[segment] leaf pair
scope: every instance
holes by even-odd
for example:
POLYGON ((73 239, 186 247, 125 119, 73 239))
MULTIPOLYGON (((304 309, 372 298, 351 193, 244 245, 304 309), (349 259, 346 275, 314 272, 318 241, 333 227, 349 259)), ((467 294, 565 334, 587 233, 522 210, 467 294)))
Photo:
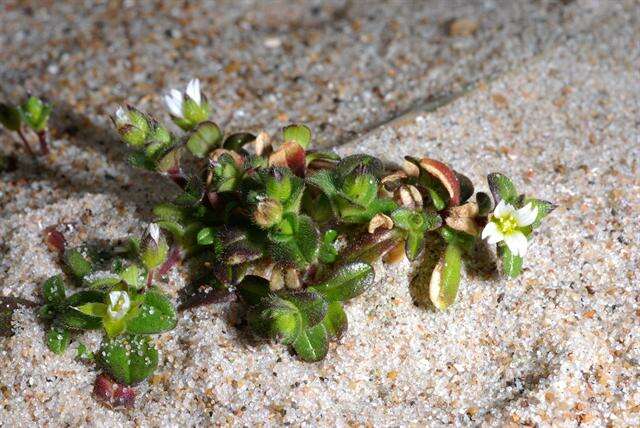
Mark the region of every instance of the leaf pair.
POLYGON ((365 263, 354 263, 338 269, 327 279, 302 291, 295 292, 286 290, 275 292, 269 290, 268 281, 258 277, 250 276, 240 283, 237 290, 242 300, 249 305, 249 319, 251 327, 258 334, 280 340, 284 344, 290 345, 304 361, 319 361, 327 354, 329 341, 333 337, 339 337, 347 329, 347 318, 341 303, 360 294, 373 283, 374 274, 371 266, 365 263))

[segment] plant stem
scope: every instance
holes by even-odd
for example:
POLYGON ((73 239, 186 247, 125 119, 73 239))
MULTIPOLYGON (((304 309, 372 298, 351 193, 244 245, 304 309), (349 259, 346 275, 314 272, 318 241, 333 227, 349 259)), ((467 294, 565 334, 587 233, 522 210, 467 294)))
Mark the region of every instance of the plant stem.
POLYGON ((20 127, 17 131, 17 132, 21 139, 27 151, 31 156, 35 157, 35 153, 32 150, 21 128, 20 127))
POLYGON ((40 145, 41 155, 45 155, 49 154, 49 149, 46 137, 46 132, 47 131, 43 130, 37 133, 39 139, 40 145))

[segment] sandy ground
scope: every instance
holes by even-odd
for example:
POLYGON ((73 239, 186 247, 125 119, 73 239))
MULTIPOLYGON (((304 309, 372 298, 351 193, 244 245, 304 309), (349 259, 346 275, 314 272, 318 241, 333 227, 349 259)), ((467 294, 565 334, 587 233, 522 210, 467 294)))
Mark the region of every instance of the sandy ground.
MULTIPOLYGON (((640 48, 637 37, 640 21, 637 2, 576 2, 565 9, 574 23, 590 21, 590 26, 566 28, 548 45, 509 64, 464 96, 433 112, 414 112, 383 126, 373 126, 379 118, 392 119, 394 110, 368 115, 367 126, 351 128, 345 117, 325 109, 321 99, 308 103, 346 123, 335 136, 351 130, 371 131, 337 149, 341 154, 368 151, 393 161, 408 153, 445 159, 485 190, 484 174, 497 170, 512 176, 521 189, 561 205, 536 235, 522 276, 514 281, 498 277, 491 269, 467 268, 457 303, 444 313, 423 308, 424 273, 405 262, 390 268, 377 267, 377 286, 348 305, 349 331, 322 363, 302 364, 283 347, 254 341, 238 328, 238 308, 230 303, 182 313, 177 330, 160 337, 161 366, 149 383, 141 387, 141 397, 134 410, 114 411, 98 406, 90 394, 96 371, 73 360, 74 350, 58 357, 45 350, 43 327, 27 309, 15 314, 16 336, 0 340, 0 422, 3 426, 62 425, 125 426, 216 425, 365 425, 384 426, 447 425, 636 426, 640 424, 640 289, 639 285, 640 150, 640 48)), ((36 299, 38 284, 59 269, 50 253, 40 243, 41 229, 51 224, 64 224, 72 244, 94 239, 116 239, 141 230, 148 217, 148 205, 166 195, 166 186, 150 176, 121 166, 122 152, 113 146, 113 135, 98 122, 81 131, 67 128, 76 122, 94 118, 93 95, 83 94, 87 116, 64 118, 68 127, 58 131, 52 156, 38 166, 20 156, 18 170, 5 176, 0 189, 0 292, 36 299)), ((9 79, 33 79, 33 73, 3 65, 1 73, 9 79)), ((175 295, 184 284, 178 271, 172 275, 167 288, 175 295)), ((409 97, 426 100, 432 94, 424 84, 409 97)), ((404 79, 393 98, 400 102, 409 79, 404 79)), ((99 335, 86 334, 81 340, 97 347, 99 335)), ((106 93, 128 90, 128 86, 107 88, 106 93)), ((251 118, 274 119, 274 111, 251 118)), ((252 100, 246 109, 260 108, 260 101, 252 100)), ((4 144, 13 140, 5 132, 0 138, 4 144)), ((552 17, 555 9, 547 7, 543 15, 552 17)), ((246 124, 242 119, 233 118, 230 123, 246 124)), ((184 76, 178 68, 166 72, 184 76)), ((158 104, 157 94, 146 102, 158 104)))

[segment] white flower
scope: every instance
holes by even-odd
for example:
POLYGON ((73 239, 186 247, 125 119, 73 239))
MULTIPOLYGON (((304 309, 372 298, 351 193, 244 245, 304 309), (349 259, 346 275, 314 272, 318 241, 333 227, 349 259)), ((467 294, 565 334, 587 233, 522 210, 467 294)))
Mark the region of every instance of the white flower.
POLYGON ((116 109, 115 114, 115 118, 116 126, 121 127, 130 124, 130 120, 128 112, 122 107, 120 106, 116 109))
POLYGON ((127 314, 129 310, 131 305, 129 296, 126 291, 111 291, 109 294, 109 303, 107 308, 107 312, 110 318, 117 320, 121 319, 127 314))
MULTIPOLYGON (((179 118, 184 119, 183 107, 185 99, 184 95, 176 89, 171 89, 169 93, 165 95, 165 102, 172 115, 179 118)), ((199 79, 192 79, 188 84, 186 88, 186 96, 195 102, 199 107, 202 103, 202 99, 199 79)))
POLYGON ((186 94, 194 101, 199 105, 201 104, 201 98, 200 83, 199 79, 195 78, 197 79, 192 79, 188 84, 186 90, 186 94))
POLYGON ((489 244, 495 244, 503 240, 511 252, 515 255, 523 257, 526 253, 527 249, 527 238, 520 229, 532 224, 537 219, 538 209, 530 203, 523 207, 517 210, 511 205, 501 200, 496 207, 489 222, 482 231, 482 239, 487 239, 489 244))
POLYGON ((154 242, 156 244, 158 244, 160 237, 160 230, 158 224, 154 223, 150 223, 148 228, 149 234, 151 238, 154 242))
POLYGON ((168 108, 172 115, 183 119, 183 104, 184 100, 181 92, 175 89, 171 89, 170 93, 165 95, 165 102, 168 108))

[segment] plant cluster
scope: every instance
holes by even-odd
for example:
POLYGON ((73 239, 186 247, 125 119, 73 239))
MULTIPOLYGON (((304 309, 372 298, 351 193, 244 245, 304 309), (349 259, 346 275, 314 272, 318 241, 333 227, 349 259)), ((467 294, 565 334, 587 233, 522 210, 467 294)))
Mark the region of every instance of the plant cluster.
POLYGON ((357 154, 341 158, 338 154, 310 149, 312 134, 307 126, 296 124, 285 127, 279 142, 267 134, 234 133, 227 135, 209 118, 211 107, 200 91, 199 81, 192 80, 184 93, 174 90, 165 98, 173 120, 186 134, 178 137, 147 115, 130 106, 118 109, 113 120, 124 142, 134 149, 133 163, 171 178, 185 191, 177 200, 155 206, 156 222, 188 256, 198 258, 208 267, 199 282, 218 292, 233 293, 246 305, 249 324, 254 332, 291 346, 302 359, 313 362, 326 356, 328 342, 346 327, 346 316, 340 302, 362 293, 373 281, 372 262, 379 258, 392 262, 405 255, 410 261, 418 258, 429 235, 443 243, 441 256, 430 277, 430 298, 437 309, 445 309, 455 301, 460 280, 461 263, 482 236, 498 246, 505 273, 513 277, 520 273, 529 237, 544 217, 554 208, 551 203, 519 195, 510 179, 496 172, 487 177, 496 207, 487 193, 475 193, 470 179, 435 159, 406 157, 404 166, 386 165, 373 155, 357 154), (181 159, 188 153, 197 160, 197 167, 188 172, 181 159))
POLYGON ((46 136, 49 117, 53 107, 39 98, 34 96, 29 96, 25 102, 16 106, 4 103, 0 103, 0 123, 10 131, 16 132, 23 143, 25 149, 30 155, 35 156, 35 155, 23 130, 24 126, 31 130, 37 135, 40 146, 40 152, 43 156, 49 153, 49 149, 46 136))
POLYGON ((117 383, 100 376, 95 387, 114 402, 130 399, 130 386, 150 375, 157 363, 157 353, 148 336, 174 328, 177 316, 170 302, 153 283, 182 257, 196 267, 191 294, 181 305, 181 309, 234 297, 244 306, 248 326, 255 334, 288 345, 303 361, 319 361, 327 355, 330 341, 341 336, 347 327, 347 316, 342 303, 363 293, 374 284, 373 262, 395 263, 403 258, 419 262, 428 241, 430 250, 440 251, 428 285, 431 302, 441 311, 456 301, 463 262, 483 238, 496 245, 504 273, 513 278, 521 272, 529 240, 543 218, 555 208, 551 203, 519 194, 510 178, 498 173, 488 174, 488 184, 493 197, 475 190, 469 178, 436 159, 407 156, 403 165, 388 164, 367 153, 341 157, 334 152, 311 150, 312 132, 306 125, 295 124, 285 127, 279 140, 264 132, 256 134, 242 132, 226 134, 209 117, 212 109, 197 80, 191 80, 184 93, 173 89, 165 98, 173 122, 184 132, 177 136, 159 121, 131 106, 117 108, 112 120, 122 140, 132 149, 131 163, 173 180, 183 190, 176 199, 154 206, 154 221, 141 240, 133 240, 125 249, 108 255, 88 249, 65 249, 60 236, 50 235, 51 246, 62 252, 67 271, 81 290, 69 296, 60 275, 50 279, 42 286, 45 302, 40 315, 52 324, 47 344, 56 353, 67 348, 72 331, 102 328, 106 338, 95 359, 117 383))
POLYGON ((97 247, 66 248, 64 237, 56 229, 48 229, 45 238, 48 245, 59 253, 66 275, 69 279, 67 284, 61 274, 50 277, 42 286, 44 304, 39 311, 40 318, 50 325, 46 338, 48 349, 57 354, 64 353, 69 346, 74 333, 90 330, 102 330, 104 338, 101 348, 93 352, 84 344, 79 342, 77 358, 94 362, 110 376, 101 376, 96 383, 96 393, 112 405, 131 405, 134 395, 133 390, 125 386, 137 384, 152 374, 158 364, 158 353, 150 337, 173 329, 177 321, 177 314, 170 300, 153 282, 153 273, 162 270, 168 258, 168 245, 157 226, 152 223, 141 240, 133 239, 124 246, 109 250, 97 247), (117 387, 108 389, 114 383, 117 387))

